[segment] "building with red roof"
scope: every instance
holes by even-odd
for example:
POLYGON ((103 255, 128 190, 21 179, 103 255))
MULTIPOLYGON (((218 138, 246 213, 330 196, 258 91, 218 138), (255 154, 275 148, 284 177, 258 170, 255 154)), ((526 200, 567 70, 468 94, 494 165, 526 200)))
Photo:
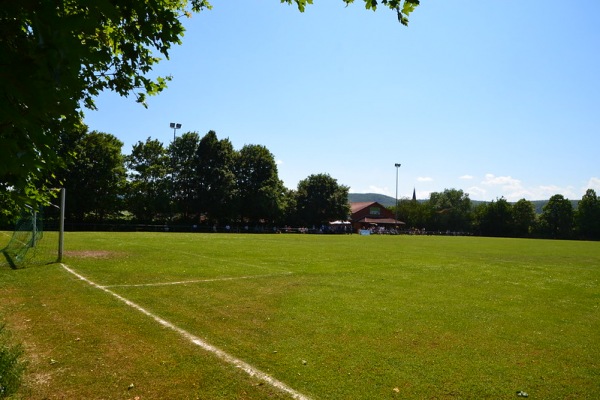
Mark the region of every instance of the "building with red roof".
POLYGON ((405 224, 405 223, 396 219, 394 213, 384 206, 377 202, 356 202, 350 204, 351 214, 350 220, 354 231, 357 231, 361 229, 368 229, 374 226, 379 226, 387 229, 398 228, 405 224))

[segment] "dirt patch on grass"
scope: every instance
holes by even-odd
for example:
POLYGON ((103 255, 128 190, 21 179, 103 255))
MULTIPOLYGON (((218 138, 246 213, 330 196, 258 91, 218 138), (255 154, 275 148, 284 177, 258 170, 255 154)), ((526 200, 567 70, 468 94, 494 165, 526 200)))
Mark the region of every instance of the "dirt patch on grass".
POLYGON ((86 258, 100 259, 115 258, 118 254, 117 252, 98 250, 82 250, 80 251, 69 251, 65 252, 66 256, 78 258, 86 258))

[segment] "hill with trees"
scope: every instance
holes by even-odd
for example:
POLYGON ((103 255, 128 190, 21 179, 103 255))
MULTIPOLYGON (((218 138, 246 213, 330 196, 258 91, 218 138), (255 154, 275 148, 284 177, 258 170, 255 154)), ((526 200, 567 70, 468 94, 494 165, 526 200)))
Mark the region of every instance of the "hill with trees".
MULTIPOLYGON (((376 193, 349 193, 348 199, 350 203, 357 202, 377 202, 386 207, 394 207, 396 202, 395 198, 387 195, 376 193)), ((532 202, 536 214, 542 214, 544 206, 548 203, 548 200, 533 200, 532 202)), ((487 202, 479 200, 471 200, 474 207, 487 202)), ((579 200, 570 200, 574 209, 578 209, 579 200)), ((418 202, 428 201, 426 199, 417 199, 418 202)), ((402 201, 407 199, 398 199, 402 201)))
POLYGON ((377 202, 386 207, 395 207, 396 202, 395 198, 386 195, 374 193, 349 193, 348 198, 349 203, 362 202, 377 202))

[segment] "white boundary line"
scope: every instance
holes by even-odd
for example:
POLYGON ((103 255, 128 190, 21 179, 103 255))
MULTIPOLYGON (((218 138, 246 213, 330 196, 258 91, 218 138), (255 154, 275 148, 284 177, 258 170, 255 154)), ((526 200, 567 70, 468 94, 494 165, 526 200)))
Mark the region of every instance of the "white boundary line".
POLYGON ((273 387, 289 394, 293 399, 302 400, 310 400, 310 398, 298 392, 285 384, 245 362, 208 343, 200 338, 173 324, 159 317, 133 302, 102 286, 97 284, 76 272, 63 263, 59 264, 67 271, 86 283, 111 295, 138 311, 153 319, 161 325, 178 333, 186 339, 205 350, 213 354, 223 361, 233 365, 242 370, 252 377, 257 378, 267 383, 273 387))
POLYGON ((288 272, 279 274, 255 275, 251 276, 229 277, 206 279, 190 280, 184 281, 164 282, 141 284, 126 284, 104 285, 97 285, 101 288, 124 287, 145 287, 160 286, 177 285, 195 283, 213 282, 220 281, 225 281, 243 279, 250 279, 257 278, 278 276, 287 275, 291 275, 293 272, 288 272))

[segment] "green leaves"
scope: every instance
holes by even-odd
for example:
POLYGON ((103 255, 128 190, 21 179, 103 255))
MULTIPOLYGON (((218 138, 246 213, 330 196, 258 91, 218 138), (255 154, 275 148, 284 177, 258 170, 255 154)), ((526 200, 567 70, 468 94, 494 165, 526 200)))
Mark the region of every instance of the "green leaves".
POLYGON ((367 9, 371 9, 371 10, 375 11, 377 7, 377 0, 365 0, 365 8, 367 9))
POLYGON ((348 195, 349 187, 343 185, 339 185, 336 179, 327 174, 314 174, 299 182, 296 197, 298 217, 306 226, 326 224, 330 221, 341 219, 345 220, 349 214, 348 195))
MULTIPOLYGON (((293 0, 296 4, 300 12, 304 12, 307 4, 313 4, 313 1, 311 0, 293 0)), ((281 0, 281 4, 282 3, 292 4, 292 0, 281 0)))
MULTIPOLYGON (((145 104, 146 95, 153 95, 163 91, 169 78, 150 78, 146 76, 160 59, 153 54, 157 52, 167 57, 171 45, 179 43, 184 29, 178 18, 178 11, 185 10, 187 2, 180 0, 159 0, 152 2, 137 0, 126 2, 101 0, 92 2, 72 1, 56 7, 54 3, 41 0, 25 0, 8 4, 0 9, 0 36, 4 38, 0 43, 0 91, 6 100, 0 108, 0 140, 9 151, 0 163, 0 188, 8 193, 8 197, 20 205, 26 204, 35 205, 41 195, 34 194, 45 185, 44 178, 63 166, 63 159, 53 150, 62 132, 72 129, 79 123, 82 107, 94 109, 94 97, 104 90, 112 90, 124 96, 135 94, 138 102, 145 104)), ((199 10, 209 6, 206 1, 194 1, 199 10)))
MULTIPOLYGON (((21 205, 34 205, 39 199, 34 190, 45 185, 44 178, 63 166, 63 161, 53 150, 61 133, 73 129, 80 123, 82 108, 95 109, 94 98, 104 90, 114 91, 122 96, 134 95, 137 102, 145 106, 147 95, 156 95, 165 89, 170 77, 148 77, 149 73, 162 57, 168 59, 171 46, 180 44, 185 29, 179 17, 212 8, 207 0, 108 0, 55 2, 44 0, 3 1, 0 13, 0 90, 3 102, 0 108, 0 141, 9 157, 0 157, 0 189, 7 193, 7 197, 21 205)), ((381 0, 381 4, 395 10, 401 23, 406 24, 408 16, 419 4, 419 0, 381 0)), ((279 0, 288 4, 295 3, 302 13, 314 0, 279 0)), ((365 0, 365 8, 375 10, 378 4, 377 0, 365 0)), ((343 0, 346 5, 354 0, 343 0)))
MULTIPOLYGON (((381 0, 381 3, 390 9, 396 11, 397 15, 398 21, 404 25, 408 25, 408 17, 416 8, 419 4, 419 0, 381 0)), ((280 0, 280 2, 290 4, 295 3, 300 12, 304 12, 307 5, 309 4, 313 4, 313 0, 280 0)), ((379 3, 378 0, 364 0, 366 9, 376 11, 377 7, 379 3)), ((354 2, 354 0, 344 0, 342 1, 348 5, 354 2)))

